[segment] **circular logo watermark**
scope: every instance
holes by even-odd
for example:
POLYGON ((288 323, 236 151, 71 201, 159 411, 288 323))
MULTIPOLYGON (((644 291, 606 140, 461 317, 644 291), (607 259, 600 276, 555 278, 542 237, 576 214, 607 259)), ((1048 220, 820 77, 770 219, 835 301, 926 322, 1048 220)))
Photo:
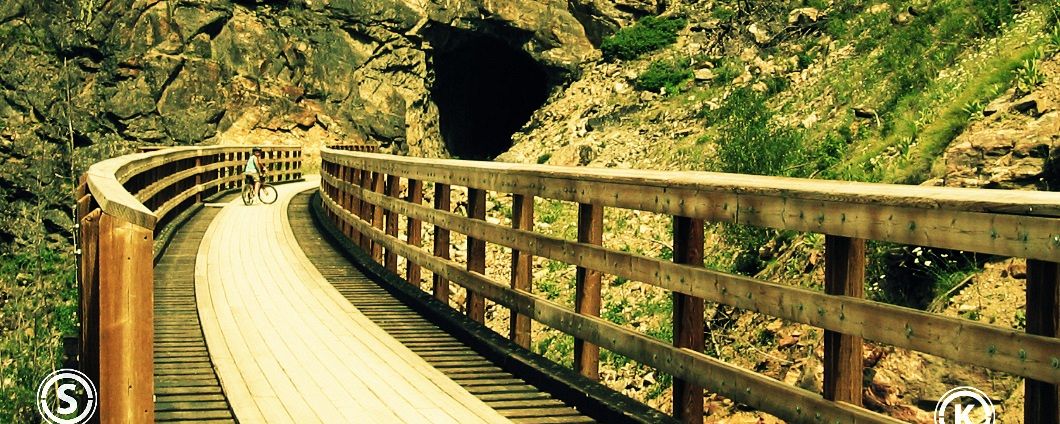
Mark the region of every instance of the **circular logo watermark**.
POLYGON ((57 424, 78 424, 86 422, 94 413, 98 404, 96 387, 86 375, 76 370, 70 369, 60 369, 50 374, 42 380, 37 392, 37 405, 38 411, 46 422, 57 424))
POLYGON ((961 386, 950 390, 943 395, 935 409, 934 420, 935 424, 993 424, 995 420, 995 413, 993 405, 989 397, 983 392, 973 387, 967 386, 961 386))

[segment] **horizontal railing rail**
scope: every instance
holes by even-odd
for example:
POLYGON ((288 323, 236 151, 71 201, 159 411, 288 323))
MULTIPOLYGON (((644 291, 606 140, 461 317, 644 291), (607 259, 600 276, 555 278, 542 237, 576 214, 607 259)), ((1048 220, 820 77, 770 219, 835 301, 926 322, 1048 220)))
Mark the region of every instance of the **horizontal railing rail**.
MULTIPOLYGON (((81 179, 76 192, 80 251, 78 280, 81 297, 80 316, 81 324, 80 367, 98 386, 100 423, 150 422, 154 421, 153 384, 153 240, 165 223, 184 210, 210 196, 240 186, 243 167, 250 155, 250 147, 177 147, 121 156, 93 164, 81 179)), ((271 180, 279 182, 301 179, 302 155, 299 147, 264 147, 271 180)))
POLYGON ((702 387, 789 420, 800 422, 894 421, 860 407, 862 389, 862 338, 1026 377, 1028 423, 1058 416, 1056 386, 1060 381, 1060 340, 1056 328, 1057 270, 1060 259, 1060 193, 935 188, 692 172, 656 172, 426 159, 322 149, 322 198, 331 218, 345 234, 394 272, 398 256, 406 259, 406 279, 418 287, 422 267, 435 273, 434 297, 448 301, 448 279, 468 289, 466 312, 481 323, 484 297, 512 310, 509 336, 525 347, 529 345, 529 318, 575 337, 575 368, 587 376, 595 376, 600 346, 675 376, 675 415, 691 423, 702 417, 702 387), (863 299, 866 239, 1028 258, 1027 332, 863 299), (703 355, 703 300, 712 301, 825 329, 825 383, 823 393, 813 393, 703 355), (824 292, 709 270, 702 266, 704 222, 732 223, 824 234, 826 267, 824 292), (674 344, 669 344, 599 318, 601 273, 654 285, 674 292, 674 344), (602 213, 605 206, 671 215, 674 220, 673 262, 601 247, 602 213), (534 294, 531 288, 530 256, 539 256, 577 266, 577 294, 573 311, 534 294), (533 232, 533 199, 537 197, 579 203, 577 242, 533 232), (485 242, 512 248, 512 279, 507 284, 485 277, 485 242), (485 191, 513 194, 512 227, 485 221, 485 191), (449 260, 449 241, 452 232, 467 235, 466 265, 449 260), (467 215, 451 212, 451 186, 468 187, 467 215), (435 226, 433 252, 420 247, 423 223, 435 226), (421 204, 426 181, 435 183, 435 207, 421 204), (398 219, 408 219, 406 240, 398 238, 398 219))

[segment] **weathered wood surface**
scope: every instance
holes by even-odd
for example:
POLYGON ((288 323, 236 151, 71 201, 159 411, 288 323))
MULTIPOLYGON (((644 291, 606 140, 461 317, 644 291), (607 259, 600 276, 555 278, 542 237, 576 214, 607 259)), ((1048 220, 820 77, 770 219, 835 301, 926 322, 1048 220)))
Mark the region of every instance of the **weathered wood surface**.
POLYGON ((209 357, 196 307, 194 268, 199 245, 209 224, 219 211, 219 208, 204 208, 198 212, 177 232, 155 267, 154 290, 154 329, 155 419, 160 422, 234 422, 228 403, 209 357))
MULTIPOLYGON (((233 203, 220 212, 206 232, 195 266, 198 306, 210 354, 237 419, 245 422, 502 422, 506 419, 448 378, 374 324, 332 287, 298 246, 289 225, 286 205, 293 194, 316 183, 278 186, 281 198, 275 205, 245 206, 233 203)), ((383 230, 370 225, 371 232, 383 230)))
MULTIPOLYGON (((675 347, 689 349, 696 352, 702 352, 705 346, 704 327, 704 311, 705 307, 703 299, 676 292, 673 295, 673 331, 675 347)), ((704 257, 704 227, 705 223, 701 220, 675 216, 673 224, 674 243, 673 252, 674 262, 698 267, 702 266, 704 257)), ((684 423, 702 423, 704 414, 704 393, 702 387, 677 377, 673 384, 673 405, 674 415, 684 423)))
MULTIPOLYGON (((141 227, 153 230, 158 221, 185 200, 215 187, 229 185, 241 180, 241 168, 246 161, 247 147, 177 147, 122 156, 102 161, 92 165, 86 174, 86 183, 99 206, 106 213, 141 227), (143 204, 171 187, 180 186, 184 181, 188 187, 182 187, 180 193, 162 200, 163 206, 153 211, 143 204), (146 173, 152 173, 153 178, 142 188, 131 194, 124 185, 146 173), (202 175, 216 175, 204 184, 202 175), (202 158, 212 159, 204 164, 202 158)), ((289 181, 301 177, 301 148, 265 146, 268 155, 277 156, 272 161, 277 167, 274 176, 279 181, 289 181)))
POLYGON ((577 168, 427 159, 322 149, 322 159, 359 169, 417 179, 610 207, 642 210, 715 222, 731 222, 859 238, 955 249, 1060 262, 1060 193, 922 187, 696 172, 675 172, 577 168))
MULTIPOLYGON (((449 185, 580 203, 579 240, 570 241, 472 219, 441 209, 432 209, 366 190, 324 174, 324 189, 436 226, 436 232, 454 232, 511 248, 515 257, 521 252, 578 266, 578 287, 574 310, 567 310, 514 287, 517 258, 513 260, 513 288, 504 287, 477 272, 469 272, 448 259, 405 245, 377 230, 362 235, 435 273, 435 279, 452 281, 503 305, 576 338, 575 368, 590 369, 584 347, 594 343, 672 374, 679 380, 678 397, 686 397, 682 389, 701 384, 727 396, 795 421, 881 419, 860 414, 862 338, 873 340, 1029 378, 1027 401, 1029 417, 1050 422, 1059 414, 1056 385, 1060 380, 1060 339, 1056 339, 1055 274, 1060 257, 1060 194, 1053 193, 916 187, 708 173, 573 168, 427 159, 322 150, 323 161, 337 167, 449 185), (705 299, 826 329, 826 380, 824 396, 814 397, 754 373, 703 360, 688 350, 664 351, 649 337, 609 326, 594 316, 589 275, 604 272, 674 291, 677 321, 695 321, 696 305, 705 299), (733 223, 825 234, 829 246, 825 293, 704 269, 701 264, 685 265, 600 247, 587 234, 592 222, 586 211, 614 207, 665 214, 690 220, 733 223), (1042 327, 1032 329, 1030 312, 1026 332, 884 304, 863 299, 865 239, 1028 258, 1031 264, 1044 264, 1027 294, 1041 297, 1027 304, 1036 308, 1042 327), (702 374, 722 374, 726 378, 704 378, 702 374), (771 393, 763 398, 750 392, 757 390, 771 393)), ((334 220, 359 229, 371 225, 324 199, 334 220)), ((675 322, 675 342, 695 344, 680 322, 675 322)), ((675 240, 684 236, 675 226, 675 240)))
POLYGON ((362 313, 411 350, 514 423, 590 423, 594 421, 518 376, 506 371, 477 352, 469 345, 450 335, 409 306, 396 299, 378 283, 365 276, 327 241, 323 239, 313 222, 308 209, 309 191, 294 197, 288 209, 293 232, 302 251, 313 252, 309 257, 310 261, 333 286, 362 313))
POLYGON ((151 290, 144 290, 143 283, 153 281, 153 242, 151 230, 103 213, 98 222, 98 246, 97 255, 99 267, 97 271, 99 312, 99 373, 97 382, 101 423, 151 422, 155 418, 152 403, 153 383, 152 349, 153 335, 153 296, 151 290))
MULTIPOLYGON (((771 413, 781 418, 794 421, 898 423, 899 421, 849 404, 825 400, 822 396, 734 366, 697 352, 675 347, 651 337, 615 324, 601 318, 577 313, 553 302, 511 288, 477 273, 469 272, 456 262, 436 257, 422 250, 413 248, 358 219, 346 211, 335 209, 335 213, 339 218, 356 227, 375 241, 447 279, 477 292, 505 307, 512 308, 544 324, 630 358, 656 367, 660 370, 721 393, 734 400, 771 413)), ((335 200, 324 197, 327 207, 336 208, 335 200)))
POLYGON ((717 272, 700 267, 687 266, 584 243, 578 243, 481 221, 470 220, 459 214, 422 207, 354 188, 329 176, 324 176, 324 181, 363 199, 365 203, 377 203, 441 228, 461 233, 532 254, 592 269, 606 269, 609 273, 637 281, 645 281, 673 291, 843 333, 1054 383, 1060 382, 1060 370, 1053 366, 1060 352, 1060 340, 957 318, 947 317, 856 298, 830 295, 816 291, 717 272), (982 349, 966 349, 962 346, 982 346, 982 349))
MULTIPOLYGON (((825 330, 824 397, 830 400, 847 402, 856 405, 862 405, 863 379, 863 340, 859 337, 838 332, 825 330)), ((864 294, 865 274, 865 240, 827 236, 825 246, 826 269, 825 274, 825 290, 827 294, 857 298, 862 298, 864 294)))

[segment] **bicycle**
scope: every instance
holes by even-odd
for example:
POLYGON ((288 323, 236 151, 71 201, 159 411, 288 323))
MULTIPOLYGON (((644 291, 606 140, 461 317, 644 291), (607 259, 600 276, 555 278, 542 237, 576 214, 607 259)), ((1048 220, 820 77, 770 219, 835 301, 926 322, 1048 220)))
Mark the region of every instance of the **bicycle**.
POLYGON ((278 199, 278 191, 271 185, 267 181, 266 175, 263 173, 261 177, 262 181, 256 197, 253 191, 254 182, 253 178, 248 175, 244 180, 241 197, 245 205, 249 206, 254 203, 255 197, 265 204, 272 204, 278 199))

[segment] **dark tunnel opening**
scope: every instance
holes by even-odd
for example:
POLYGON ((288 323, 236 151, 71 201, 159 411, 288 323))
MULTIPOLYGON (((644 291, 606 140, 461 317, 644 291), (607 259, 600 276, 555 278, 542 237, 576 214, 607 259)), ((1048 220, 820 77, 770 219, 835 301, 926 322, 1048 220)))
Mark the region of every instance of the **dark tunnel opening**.
POLYGON ((441 50, 434 59, 435 79, 432 96, 439 110, 440 130, 449 152, 458 159, 491 160, 511 147, 511 136, 525 124, 535 110, 542 106, 549 94, 550 84, 546 70, 526 53, 495 37, 467 34, 451 42, 448 49, 441 50))

